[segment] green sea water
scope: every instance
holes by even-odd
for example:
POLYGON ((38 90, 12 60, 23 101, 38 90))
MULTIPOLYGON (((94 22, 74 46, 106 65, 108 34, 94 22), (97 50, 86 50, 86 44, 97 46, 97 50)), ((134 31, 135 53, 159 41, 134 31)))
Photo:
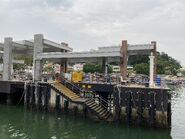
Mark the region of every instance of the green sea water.
POLYGON ((91 120, 80 118, 75 118, 71 116, 67 115, 62 115, 58 116, 54 114, 48 113, 38 112, 27 110, 20 106, 12 106, 0 105, 0 139, 185 139, 185 89, 181 88, 177 88, 172 95, 172 113, 173 111, 172 120, 172 129, 170 130, 147 128, 122 126, 118 126, 114 124, 110 124, 102 122, 96 122, 91 120))

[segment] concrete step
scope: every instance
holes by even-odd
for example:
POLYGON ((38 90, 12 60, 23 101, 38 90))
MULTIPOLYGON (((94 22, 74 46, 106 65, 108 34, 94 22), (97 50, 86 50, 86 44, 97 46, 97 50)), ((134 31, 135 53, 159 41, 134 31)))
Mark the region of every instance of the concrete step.
POLYGON ((103 109, 105 110, 103 110, 98 114, 102 116, 106 111, 107 113, 107 110, 103 109))
POLYGON ((92 108, 93 106, 98 105, 94 102, 90 102, 92 103, 88 103, 87 105, 92 108))
POLYGON ((106 121, 111 115, 111 113, 108 113, 105 117, 106 121))
POLYGON ((98 105, 94 110, 97 112, 98 112, 102 109, 101 106, 98 105))
POLYGON ((92 101, 90 101, 86 103, 89 107, 90 106, 95 103, 92 101))
POLYGON ((94 102, 90 97, 86 102, 86 103, 93 102, 94 102))
POLYGON ((96 103, 92 105, 91 108, 91 109, 95 110, 98 106, 96 103))

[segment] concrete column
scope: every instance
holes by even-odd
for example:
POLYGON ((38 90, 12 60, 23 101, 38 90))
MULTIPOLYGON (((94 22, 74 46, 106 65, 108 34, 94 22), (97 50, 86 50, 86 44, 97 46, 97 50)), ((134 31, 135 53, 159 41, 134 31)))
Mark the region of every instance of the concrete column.
POLYGON ((149 83, 150 87, 154 87, 154 63, 155 55, 154 57, 152 52, 150 57, 149 55, 150 63, 150 79, 149 83))
POLYGON ((64 72, 67 73, 68 69, 68 60, 66 59, 65 63, 65 67, 64 72))
POLYGON ((102 64, 103 72, 106 76, 108 73, 108 62, 107 58, 104 57, 102 60, 102 64))
POLYGON ((5 38, 4 41, 4 48, 3 63, 3 80, 10 80, 11 78, 11 74, 12 60, 12 46, 13 42, 11 41, 14 39, 10 38, 5 38))
POLYGON ((60 74, 65 73, 67 73, 68 64, 68 60, 66 58, 65 60, 61 60, 60 67, 60 74))
POLYGON ((36 58, 37 54, 43 52, 43 46, 44 48, 43 41, 44 38, 42 34, 37 34, 35 35, 34 36, 34 45, 33 64, 34 68, 32 69, 34 69, 33 74, 34 72, 33 76, 34 74, 33 79, 35 81, 39 81, 41 80, 42 68, 42 61, 40 60, 36 60, 36 58))
POLYGON ((127 78, 127 63, 128 57, 127 59, 128 54, 127 53, 128 47, 127 40, 123 40, 122 43, 120 51, 121 55, 120 62, 120 70, 123 81, 124 80, 128 79, 127 78))

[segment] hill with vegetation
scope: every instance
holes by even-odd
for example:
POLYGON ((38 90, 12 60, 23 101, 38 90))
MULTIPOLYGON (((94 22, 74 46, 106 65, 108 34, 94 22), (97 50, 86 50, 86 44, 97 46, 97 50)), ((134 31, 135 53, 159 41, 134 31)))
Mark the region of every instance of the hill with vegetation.
MULTIPOLYGON (((178 71, 181 67, 182 67, 180 63, 178 61, 167 54, 163 52, 159 53, 158 51, 157 56, 157 74, 175 75, 176 75, 178 71)), ((134 68, 132 69, 138 74, 144 74, 149 75, 149 57, 147 56, 141 56, 135 55, 137 56, 130 56, 128 61, 128 65, 133 65, 134 68)))

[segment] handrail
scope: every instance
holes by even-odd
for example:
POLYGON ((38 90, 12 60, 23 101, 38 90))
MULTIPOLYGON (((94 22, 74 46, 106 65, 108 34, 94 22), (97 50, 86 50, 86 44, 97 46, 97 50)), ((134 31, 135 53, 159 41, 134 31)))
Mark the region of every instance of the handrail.
POLYGON ((72 85, 72 88, 71 88, 74 92, 74 88, 75 88, 79 91, 81 92, 82 91, 81 88, 70 82, 66 79, 62 77, 62 81, 64 81, 64 83, 65 87, 67 82, 68 84, 72 85))
MULTIPOLYGON (((62 83, 64 83, 66 87, 66 83, 71 84, 69 85, 73 85, 71 86, 73 87, 75 88, 81 92, 85 90, 83 89, 82 89, 78 86, 73 83, 69 82, 68 80, 63 77, 61 77, 62 81, 62 83)), ((106 109, 107 109, 107 107, 108 105, 110 103, 107 101, 99 95, 98 97, 100 100, 99 106, 100 105, 106 109), (105 103, 105 104, 102 103, 100 102, 104 102, 105 103), (106 105, 104 105, 107 104, 107 105, 107 106, 106 105)), ((96 93, 92 88, 91 91, 88 91, 91 96, 91 100, 92 98, 94 102, 96 101, 94 97, 96 94, 96 93)), ((112 106, 109 106, 110 107, 110 111, 112 106)), ((75 90, 72 88, 73 92, 75 90)))

